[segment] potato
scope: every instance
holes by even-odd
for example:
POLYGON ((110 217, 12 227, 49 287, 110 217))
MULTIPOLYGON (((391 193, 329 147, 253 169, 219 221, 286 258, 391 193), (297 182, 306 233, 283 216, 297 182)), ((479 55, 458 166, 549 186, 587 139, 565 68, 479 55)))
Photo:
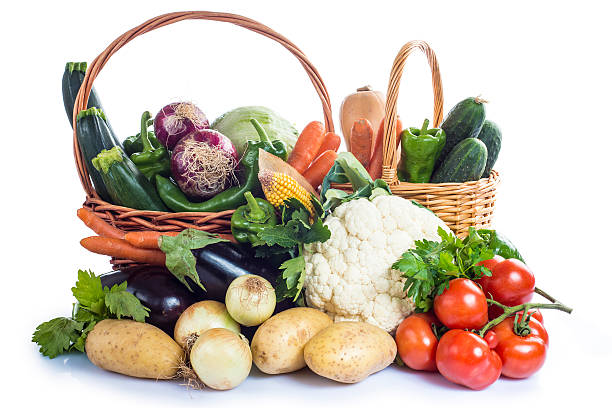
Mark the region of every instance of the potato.
POLYGON ((115 372, 134 377, 160 379, 169 379, 175 376, 184 356, 183 350, 173 339, 160 329, 149 324, 126 320, 107 319, 97 323, 87 337, 85 347, 88 358, 95 365, 106 370, 115 372))
POLYGON ((286 310, 273 316, 262 324, 257 330, 252 340, 251 349, 254 364, 263 372, 269 374, 276 374, 293 372, 305 367, 304 354, 304 345, 317 333, 333 323, 331 318, 321 311, 306 307, 299 307, 286 310))
POLYGON ((383 369, 393 362, 397 351, 396 344, 392 336, 383 330, 369 323, 345 321, 336 323, 322 330, 307 343, 304 349, 304 359, 310 369, 319 375, 342 383, 356 383, 366 378, 370 375, 383 369))

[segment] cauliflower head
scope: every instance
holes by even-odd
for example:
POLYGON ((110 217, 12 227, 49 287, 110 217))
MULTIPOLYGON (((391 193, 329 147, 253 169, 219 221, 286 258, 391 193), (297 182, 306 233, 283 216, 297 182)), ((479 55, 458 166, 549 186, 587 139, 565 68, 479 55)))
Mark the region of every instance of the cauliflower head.
POLYGON ((323 222, 331 230, 331 238, 325 242, 305 245, 304 252, 306 266, 304 283, 306 303, 310 306, 323 311, 336 321, 364 321, 375 325, 389 332, 393 331, 405 317, 413 311, 413 305, 403 289, 405 279, 400 272, 391 269, 392 264, 399 259, 404 252, 415 247, 415 241, 423 239, 440 241, 437 231, 439 226, 449 231, 448 227, 433 213, 401 197, 384 194, 371 200, 364 198, 356 199, 340 205, 323 222))

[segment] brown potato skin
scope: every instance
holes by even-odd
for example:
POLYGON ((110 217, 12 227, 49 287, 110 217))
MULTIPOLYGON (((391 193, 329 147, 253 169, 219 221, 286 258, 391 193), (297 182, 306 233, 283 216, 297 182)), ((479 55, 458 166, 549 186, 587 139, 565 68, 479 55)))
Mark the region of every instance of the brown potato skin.
POLYGON ((316 309, 305 307, 297 307, 280 312, 264 322, 256 331, 251 344, 251 349, 253 361, 260 371, 269 374, 278 374, 296 371, 306 366, 303 350, 306 343, 320 331, 333 323, 332 319, 324 313, 316 309))
POLYGON ((96 324, 94 328, 88 335, 85 347, 88 358, 95 365, 106 370, 134 377, 158 379, 170 379, 175 377, 179 366, 184 357, 183 349, 169 336, 160 329, 149 324, 128 320, 107 319, 96 324))
POLYGON ((319 375, 343 383, 355 383, 361 381, 370 375, 385 368, 394 361, 397 350, 396 344, 392 336, 383 330, 369 323, 344 321, 336 323, 322 330, 307 343, 304 349, 304 359, 309 368, 319 375))

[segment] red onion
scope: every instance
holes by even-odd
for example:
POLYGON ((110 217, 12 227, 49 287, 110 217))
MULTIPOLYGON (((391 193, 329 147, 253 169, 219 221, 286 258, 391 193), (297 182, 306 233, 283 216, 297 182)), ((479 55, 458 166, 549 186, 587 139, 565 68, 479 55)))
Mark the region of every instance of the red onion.
POLYGON ((154 120, 154 129, 155 135, 162 145, 171 150, 173 149, 180 139, 196 131, 200 131, 209 128, 209 123, 204 113, 196 106, 192 103, 188 102, 181 102, 179 103, 172 103, 164 107, 159 111, 154 120))
POLYGON ((234 171, 239 161, 236 149, 230 140, 221 133, 211 129, 205 129, 185 136, 177 143, 172 152, 171 163, 171 172, 174 179, 183 192, 193 200, 205 200, 215 195, 229 187, 235 179, 234 171))

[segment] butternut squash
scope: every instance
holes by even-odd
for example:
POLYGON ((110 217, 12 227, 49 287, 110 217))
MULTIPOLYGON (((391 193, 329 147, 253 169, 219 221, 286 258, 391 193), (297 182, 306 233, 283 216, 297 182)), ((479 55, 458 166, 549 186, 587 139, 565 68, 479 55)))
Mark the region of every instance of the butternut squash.
MULTIPOLYGON (((382 93, 378 91, 374 91, 369 85, 356 89, 356 92, 349 95, 344 99, 340 108, 340 122, 345 143, 348 151, 350 151, 350 145, 351 129, 355 121, 359 119, 367 119, 374 129, 378 129, 379 126, 384 117, 385 111, 385 99, 382 93)), ((373 153, 373 145, 371 151, 373 153)))

